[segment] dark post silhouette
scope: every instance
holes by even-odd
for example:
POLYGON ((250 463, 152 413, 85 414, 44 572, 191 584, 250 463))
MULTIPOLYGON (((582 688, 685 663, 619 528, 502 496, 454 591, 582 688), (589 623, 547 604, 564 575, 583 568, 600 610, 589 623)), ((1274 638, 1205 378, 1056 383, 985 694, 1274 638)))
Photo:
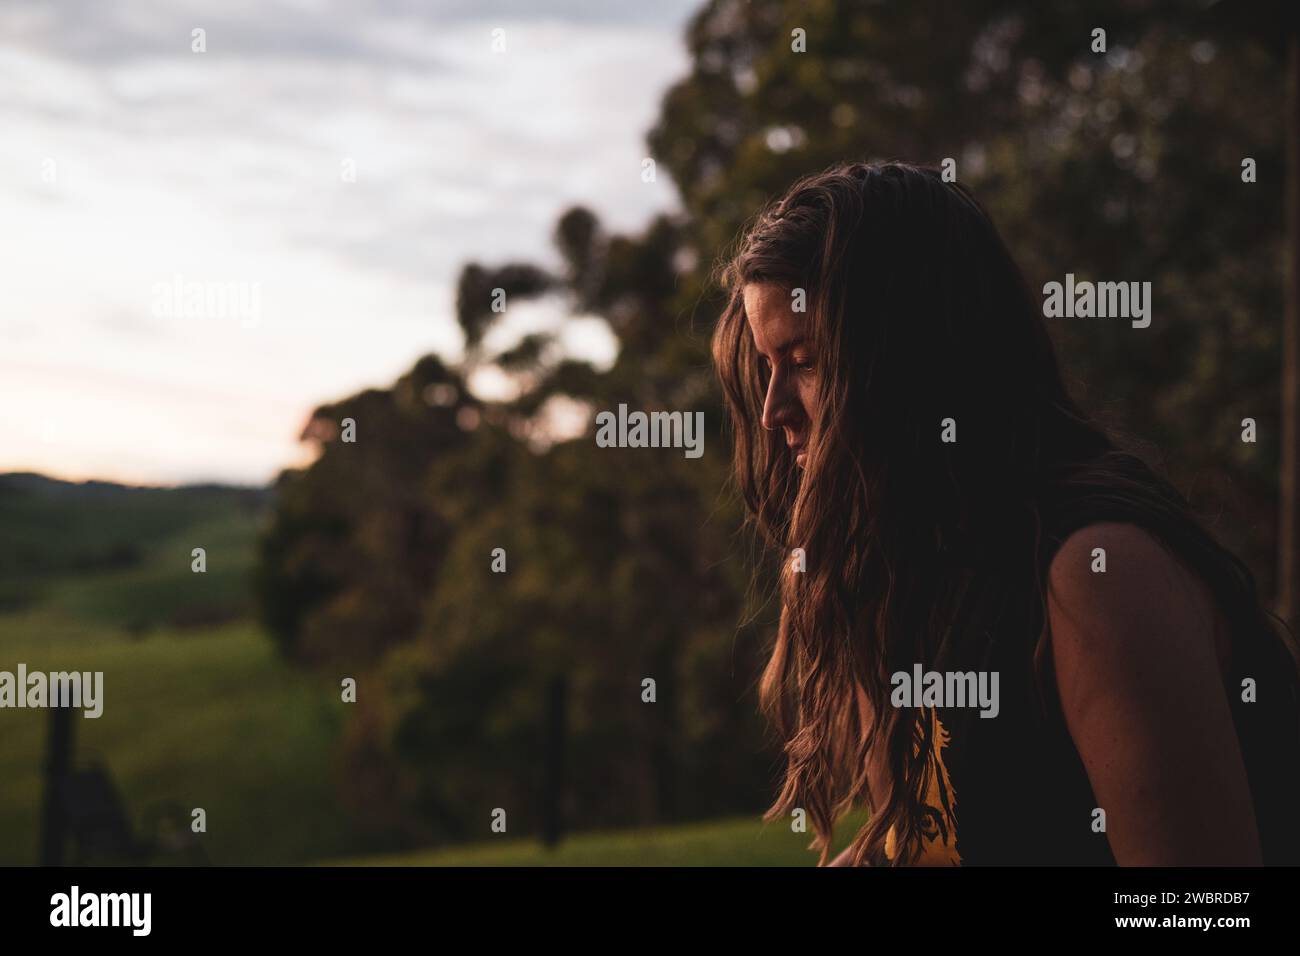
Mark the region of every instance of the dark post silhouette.
POLYGON ((40 846, 40 866, 62 866, 68 825, 64 798, 71 769, 73 742, 73 710, 66 706, 52 706, 50 710, 49 734, 46 754, 44 802, 40 846))
POLYGON ((1300 7, 1291 0, 1215 0, 1208 8, 1209 23, 1226 32, 1236 32, 1251 38, 1284 62, 1285 100, 1283 122, 1285 129, 1284 210, 1286 241, 1284 256, 1284 309, 1281 318, 1281 414, 1278 534, 1275 613, 1296 630, 1300 630, 1300 7))
POLYGON ((1282 471, 1280 482, 1278 612, 1293 628, 1300 629, 1300 33, 1297 29, 1295 11, 1293 6, 1286 22, 1287 65, 1286 138, 1287 164, 1285 194, 1287 244, 1286 249, 1287 264, 1283 324, 1282 398, 1282 471))
POLYGON ((543 774, 541 812, 541 835, 543 844, 550 848, 557 845, 563 834, 564 755, 567 717, 567 680, 562 676, 556 676, 549 681, 547 689, 543 757, 543 774))

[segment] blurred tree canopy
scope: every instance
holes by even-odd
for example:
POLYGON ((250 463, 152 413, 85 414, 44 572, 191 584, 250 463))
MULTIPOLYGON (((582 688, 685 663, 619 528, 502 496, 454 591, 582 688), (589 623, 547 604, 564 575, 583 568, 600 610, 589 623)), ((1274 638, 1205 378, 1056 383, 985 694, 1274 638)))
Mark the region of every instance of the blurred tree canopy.
POLYGON ((455 309, 468 349, 458 368, 427 356, 389 390, 371 390, 317 409, 303 433, 321 452, 312 466, 280 475, 275 523, 264 539, 258 587, 265 620, 285 654, 310 666, 359 679, 359 698, 340 769, 341 789, 379 841, 404 842, 481 837, 494 807, 508 809, 511 833, 539 827, 543 697, 550 678, 563 674, 570 692, 564 814, 579 829, 763 809, 780 764, 757 715, 754 687, 776 610, 748 589, 756 558, 726 484, 728 451, 707 343, 721 300, 708 275, 747 219, 800 175, 849 159, 957 160, 957 174, 984 201, 1035 288, 1073 271, 1079 279, 1152 280, 1155 305, 1150 329, 1063 319, 1050 325, 1077 396, 1111 425, 1155 443, 1164 467, 1271 589, 1277 464, 1282 168, 1281 65, 1270 53, 1215 27, 1194 1, 859 3, 711 0, 688 26, 691 72, 666 93, 648 151, 680 191, 681 211, 656 218, 638 235, 608 235, 593 210, 571 208, 555 226, 559 266, 467 264, 461 275, 455 309), (613 409, 621 401, 633 408, 705 412, 705 456, 596 447, 591 435, 555 440, 556 408, 613 409), (510 304, 546 297, 571 315, 603 317, 620 348, 608 370, 566 356, 551 334, 535 333, 493 354, 494 289, 510 304), (502 402, 477 399, 466 384, 487 367, 511 377, 519 394, 502 402), (1258 419, 1259 444, 1240 442, 1240 420, 1258 419), (1242 183, 1242 158, 1257 160, 1258 183, 1242 183), (356 443, 340 441, 340 421, 356 420, 356 443), (656 679, 657 702, 642 703, 642 679, 656 679), (507 572, 491 571, 493 549, 506 549, 507 572), (1106 30, 1106 53, 1092 52, 1093 29, 1106 30))

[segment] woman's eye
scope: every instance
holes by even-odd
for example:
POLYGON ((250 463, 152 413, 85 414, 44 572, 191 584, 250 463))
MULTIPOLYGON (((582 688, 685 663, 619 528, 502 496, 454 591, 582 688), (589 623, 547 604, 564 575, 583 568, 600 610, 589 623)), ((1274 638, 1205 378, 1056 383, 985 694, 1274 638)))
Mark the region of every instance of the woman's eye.
POLYGON ((811 358, 807 359, 798 359, 794 360, 794 366, 798 371, 809 372, 814 369, 814 363, 811 358))

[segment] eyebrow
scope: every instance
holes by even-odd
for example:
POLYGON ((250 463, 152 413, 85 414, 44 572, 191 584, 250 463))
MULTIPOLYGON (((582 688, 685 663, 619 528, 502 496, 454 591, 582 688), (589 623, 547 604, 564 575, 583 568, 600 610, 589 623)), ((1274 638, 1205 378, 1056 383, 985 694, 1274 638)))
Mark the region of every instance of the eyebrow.
POLYGON ((777 354, 781 354, 807 342, 808 338, 806 335, 799 335, 776 347, 773 351, 777 354))

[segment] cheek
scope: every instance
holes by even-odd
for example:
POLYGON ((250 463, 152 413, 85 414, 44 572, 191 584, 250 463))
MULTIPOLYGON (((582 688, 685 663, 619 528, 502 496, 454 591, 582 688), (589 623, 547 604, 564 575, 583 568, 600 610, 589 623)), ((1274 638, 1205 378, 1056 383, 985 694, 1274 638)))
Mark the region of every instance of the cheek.
POLYGON ((800 382, 798 390, 800 402, 806 416, 810 422, 816 420, 819 403, 818 384, 815 378, 809 377, 800 382))

